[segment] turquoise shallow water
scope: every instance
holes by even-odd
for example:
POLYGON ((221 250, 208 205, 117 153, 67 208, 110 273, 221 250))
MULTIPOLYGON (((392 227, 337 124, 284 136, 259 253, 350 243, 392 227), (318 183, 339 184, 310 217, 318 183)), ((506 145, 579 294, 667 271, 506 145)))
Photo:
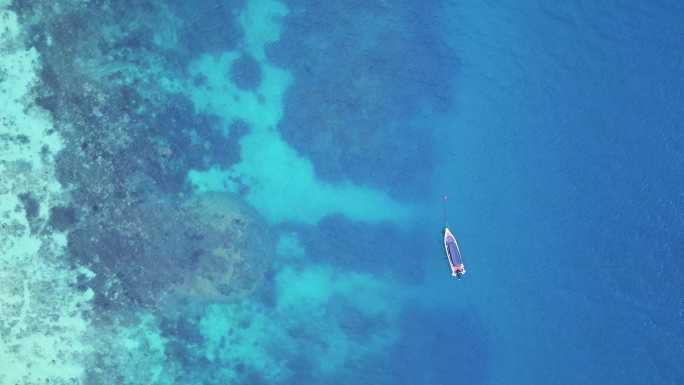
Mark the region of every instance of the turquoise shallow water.
POLYGON ((679 384, 684 377, 679 361, 683 350, 682 209, 684 138, 681 133, 682 7, 676 3, 633 5, 576 1, 557 6, 524 1, 487 4, 444 2, 335 2, 244 0, 109 2, 0 0, 0 227, 0 384, 455 384, 586 384, 679 384), (460 281, 451 278, 440 237, 445 217, 459 242, 468 273, 460 281))

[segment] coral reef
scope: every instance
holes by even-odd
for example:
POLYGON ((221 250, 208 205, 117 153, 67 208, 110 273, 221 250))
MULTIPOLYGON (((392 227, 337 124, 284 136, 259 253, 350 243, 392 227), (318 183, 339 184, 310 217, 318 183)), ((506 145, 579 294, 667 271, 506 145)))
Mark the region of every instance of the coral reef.
MULTIPOLYGON (((383 27, 405 39, 415 35, 397 30, 391 20, 409 17, 392 10, 377 30, 360 33, 352 21, 351 32, 373 36, 366 50, 384 71, 396 70, 401 86, 362 71, 365 62, 338 62, 358 73, 342 77, 326 72, 310 75, 284 55, 278 42, 288 7, 274 0, 212 1, 198 7, 186 1, 16 1, 10 12, 0 7, 0 42, 4 55, 0 63, 0 90, 11 98, 8 113, 0 118, 0 227, 0 275, 9 283, 1 288, 0 361, 11 371, 0 371, 0 383, 107 384, 243 383, 247 384, 334 383, 341 372, 357 371, 382 383, 366 362, 376 362, 402 337, 395 320, 410 289, 389 275, 380 263, 358 261, 373 241, 397 230, 387 222, 402 223, 413 217, 413 210, 382 192, 353 182, 371 182, 354 168, 324 182, 317 178, 321 163, 366 160, 374 150, 388 165, 424 161, 416 152, 400 153, 372 127, 391 114, 397 117, 386 125, 400 127, 414 109, 410 97, 423 88, 408 74, 429 65, 421 59, 405 68, 394 67, 397 53, 406 47, 381 45, 383 27), (285 108, 291 116, 282 122, 285 93, 294 81, 301 82, 290 94, 294 101, 319 106, 326 116, 313 117, 321 134, 316 140, 331 142, 309 152, 292 149, 279 132, 284 127, 289 143, 300 143, 290 130, 300 122, 291 106, 285 108), (321 81, 324 99, 304 97, 311 82, 321 81), (346 138, 343 133, 352 111, 360 120, 346 138), (281 239, 269 224, 289 222, 281 239), (338 101, 321 107, 321 102, 343 88, 338 101), (329 158, 314 158, 321 149, 338 151, 329 158), (336 239, 339 234, 359 241, 352 246, 336 239), (294 69, 292 73, 273 64, 271 58, 294 69), (18 33, 18 19, 28 28, 18 33), (363 96, 349 105, 355 92, 363 96)), ((307 20, 315 6, 293 3, 289 27, 296 33, 298 20, 307 20)), ((401 252, 396 242, 381 254, 386 259, 401 252)), ((320 11, 336 17, 340 10, 326 3, 320 11)), ((320 44, 342 42, 339 30, 320 44)), ((307 57, 316 68, 333 62, 307 57)), ((373 184, 397 181, 395 174, 373 184)), ((317 46, 307 41, 301 53, 317 46)), ((360 3, 361 15, 370 6, 360 3)))
MULTIPOLYGON (((128 4, 117 2, 64 2, 59 5, 44 2, 34 5, 20 1, 13 5, 30 29, 30 35, 44 59, 37 101, 55 117, 55 128, 64 139, 64 148, 57 157, 57 175, 61 184, 68 187, 74 205, 51 208, 49 226, 58 230, 69 230, 69 256, 74 266, 88 266, 96 272, 95 278, 79 281, 80 285, 96 289, 95 303, 101 311, 113 307, 121 309, 131 305, 150 307, 156 305, 165 292, 185 288, 186 294, 209 300, 226 300, 243 292, 235 285, 244 284, 246 293, 259 282, 259 271, 254 270, 247 254, 240 247, 259 248, 258 242, 246 242, 237 246, 255 221, 238 204, 226 205, 231 199, 211 198, 216 210, 233 210, 243 228, 215 229, 200 218, 208 212, 193 212, 192 207, 205 209, 200 196, 191 203, 181 196, 189 191, 184 181, 190 168, 201 169, 217 164, 226 167, 240 159, 235 142, 248 131, 236 121, 230 128, 214 117, 196 113, 188 100, 178 93, 182 75, 173 59, 191 57, 183 51, 190 48, 177 42, 196 32, 187 26, 192 20, 179 21, 177 13, 190 10, 179 2, 167 4, 151 1, 128 4), (230 271, 218 269, 220 265, 230 266, 230 271), (187 282, 192 273, 195 282, 187 282), (163 26, 152 31, 151 25, 163 26)), ((34 211, 36 205, 28 194, 21 199, 28 214, 34 211)), ((212 44, 230 40, 229 32, 212 44)))
POLYGON ((195 112, 189 101, 177 92, 178 64, 169 57, 185 57, 175 45, 174 16, 164 5, 156 2, 28 2, 18 1, 13 4, 14 13, 3 10, 3 22, 15 23, 3 29, 2 48, 13 55, 2 58, 1 88, 17 105, 2 120, 0 171, 10 184, 2 187, 2 276, 17 284, 3 286, 3 341, 0 356, 7 371, 0 374, 1 383, 111 383, 112 373, 123 383, 173 383, 174 361, 167 362, 166 339, 159 337, 157 312, 163 305, 169 311, 185 301, 204 302, 234 302, 258 289, 266 267, 256 258, 273 252, 270 244, 253 239, 265 230, 255 213, 230 194, 207 194, 188 198, 185 177, 190 167, 201 169, 215 163, 226 167, 238 160, 236 141, 248 130, 237 121, 229 128, 214 117, 195 112), (37 48, 25 51, 20 43, 25 35, 37 48), (28 29, 19 35, 16 13, 28 29), (150 25, 161 26, 152 32, 150 25))

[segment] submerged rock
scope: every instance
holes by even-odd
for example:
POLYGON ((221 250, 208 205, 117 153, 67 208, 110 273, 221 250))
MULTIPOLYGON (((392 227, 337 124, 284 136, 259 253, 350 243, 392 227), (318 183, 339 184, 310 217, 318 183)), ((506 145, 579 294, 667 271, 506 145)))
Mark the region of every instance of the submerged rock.
POLYGON ((214 192, 196 195, 185 203, 184 207, 190 215, 193 228, 204 236, 199 245, 195 274, 184 276, 183 284, 177 289, 181 294, 212 302, 224 302, 239 299, 252 292, 260 285, 267 265, 262 260, 275 253, 274 244, 264 237, 266 226, 254 210, 245 204, 235 194, 214 192))

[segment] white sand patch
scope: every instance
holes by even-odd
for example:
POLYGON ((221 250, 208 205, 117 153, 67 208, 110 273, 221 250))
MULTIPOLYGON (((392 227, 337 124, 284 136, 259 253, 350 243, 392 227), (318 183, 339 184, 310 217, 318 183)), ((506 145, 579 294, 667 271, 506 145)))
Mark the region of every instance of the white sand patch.
POLYGON ((90 324, 84 316, 90 309, 89 304, 93 294, 89 289, 82 292, 75 289, 77 272, 68 270, 62 258, 66 241, 64 234, 45 234, 40 231, 48 218, 49 208, 63 201, 64 196, 54 174, 54 154, 63 147, 58 135, 52 131, 50 116, 34 104, 31 90, 38 80, 36 75, 40 67, 39 57, 35 49, 27 49, 22 43, 20 26, 14 13, 2 8, 10 2, 0 2, 0 49, 4 53, 0 59, 0 132, 0 366, 0 384, 13 384, 78 383, 84 371, 82 363, 90 348, 81 339, 90 324), (34 228, 32 232, 26 215, 18 196, 29 192, 40 205, 40 209, 33 220, 34 228))
MULTIPOLYGON (((251 131, 241 140, 241 162, 226 171, 215 168, 206 171, 192 170, 187 177, 198 192, 229 190, 236 193, 238 181, 250 187, 245 199, 272 223, 292 221, 314 224, 327 215, 339 213, 353 220, 373 222, 386 221, 404 223, 414 215, 414 209, 395 201, 381 191, 359 186, 350 182, 338 183, 326 183, 317 179, 311 161, 300 155, 284 141, 277 130, 277 126, 282 117, 284 93, 293 81, 290 73, 269 63, 265 54, 265 46, 278 40, 282 29, 281 20, 288 12, 287 8, 279 2, 270 0, 250 0, 239 18, 245 34, 242 48, 257 60, 262 74, 260 86, 255 90, 241 90, 230 79, 231 64, 240 57, 241 53, 236 51, 226 52, 220 55, 204 55, 190 65, 189 72, 194 78, 202 78, 202 82, 188 84, 187 89, 196 109, 201 112, 214 114, 223 118, 228 124, 241 119, 250 125, 251 131)), ((317 106, 301 106, 311 108, 317 106)))

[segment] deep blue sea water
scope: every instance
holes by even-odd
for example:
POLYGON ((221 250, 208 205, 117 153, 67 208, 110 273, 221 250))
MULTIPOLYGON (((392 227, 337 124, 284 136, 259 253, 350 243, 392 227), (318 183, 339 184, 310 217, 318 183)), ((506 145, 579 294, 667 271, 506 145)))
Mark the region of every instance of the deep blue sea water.
POLYGON ((467 294, 492 333, 486 345, 490 353, 489 380, 495 383, 591 383, 614 384, 679 383, 684 375, 678 362, 683 353, 682 274, 683 135, 680 128, 682 55, 681 20, 684 10, 678 3, 641 4, 568 2, 563 5, 531 2, 512 2, 487 6, 453 5, 455 46, 462 61, 458 77, 457 106, 444 130, 452 139, 451 151, 441 153, 452 174, 440 186, 452 191, 450 199, 461 203, 457 212, 465 255, 472 254, 467 294))
POLYGON ((537 1, 476 2, 248 0, 109 2, 38 2, 1 0, 0 89, 7 97, 0 126, 1 214, 2 276, 0 338, 0 385, 50 383, 105 384, 360 384, 425 385, 480 384, 678 384, 684 382, 684 206, 684 39, 684 6, 674 1, 643 3, 572 1, 557 4, 537 1), (459 242, 468 273, 460 281, 451 277, 440 234, 446 219, 459 242))

